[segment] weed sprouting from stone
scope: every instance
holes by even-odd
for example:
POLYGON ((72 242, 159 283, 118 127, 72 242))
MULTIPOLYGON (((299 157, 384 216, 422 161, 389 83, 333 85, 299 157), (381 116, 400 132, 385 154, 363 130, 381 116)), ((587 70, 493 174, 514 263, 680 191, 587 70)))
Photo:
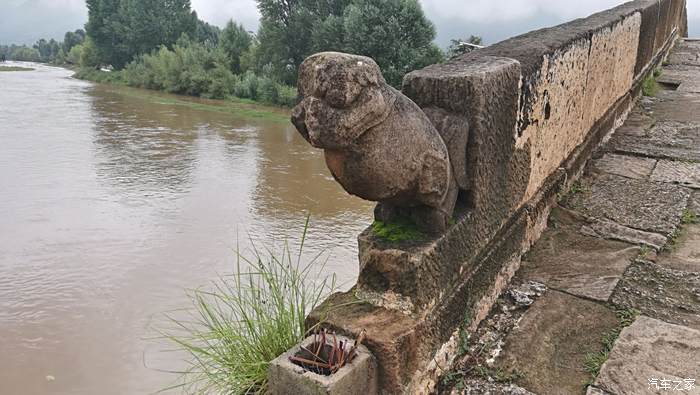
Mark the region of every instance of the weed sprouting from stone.
POLYGON ((662 70, 658 68, 653 71, 653 76, 654 78, 658 78, 662 74, 662 70))
POLYGON ((655 96, 658 91, 659 87, 656 81, 656 72, 647 76, 644 80, 642 84, 642 91, 643 95, 648 97, 655 96))
POLYGON ((646 245, 641 245, 640 248, 638 255, 638 258, 641 259, 646 259, 650 253, 651 252, 651 248, 650 247, 646 245))
POLYGON ((495 381, 499 383, 503 383, 508 384, 525 377, 524 373, 516 369, 509 371, 499 368, 490 368, 486 366, 478 366, 473 370, 476 376, 486 379, 491 378, 495 381))
POLYGON ((683 211, 681 219, 681 223, 684 224, 696 224, 700 223, 700 219, 694 211, 687 209, 683 211))
POLYGON ((669 252, 673 250, 674 248, 678 243, 683 233, 683 229, 682 226, 677 228, 668 236, 668 238, 667 243, 663 246, 663 251, 669 252))
POLYGON ((468 328, 471 323, 471 314, 469 310, 467 310, 464 317, 458 333, 459 340, 458 347, 458 357, 461 357, 467 354, 469 350, 469 345, 470 333, 468 332, 468 328))
POLYGON ((587 385, 592 383, 598 375, 602 366, 607 360, 615 342, 624 328, 632 324, 639 314, 639 311, 632 309, 616 309, 615 311, 618 321, 618 326, 610 331, 605 333, 602 338, 600 343, 602 347, 601 351, 587 353, 584 358, 583 367, 591 376, 591 378, 587 384, 587 385))
POLYGON ((587 187, 580 181, 575 181, 572 185, 569 191, 569 193, 573 195, 576 194, 582 193, 587 191, 587 187))
POLYGON ((417 227, 414 221, 406 217, 400 217, 392 222, 386 222, 375 220, 372 225, 372 229, 375 235, 386 240, 393 242, 407 241, 420 239, 424 237, 424 235, 417 227))

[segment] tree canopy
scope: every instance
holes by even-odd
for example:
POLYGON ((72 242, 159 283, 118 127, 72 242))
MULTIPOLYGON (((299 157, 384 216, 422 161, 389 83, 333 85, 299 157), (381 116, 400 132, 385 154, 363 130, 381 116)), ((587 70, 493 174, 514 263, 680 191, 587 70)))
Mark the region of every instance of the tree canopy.
POLYGON ((197 16, 191 11, 190 0, 86 0, 88 11, 88 22, 86 26, 86 31, 94 43, 98 59, 105 64, 109 64, 118 69, 122 68, 137 55, 150 52, 162 45, 172 46, 183 33, 193 36, 197 26, 197 16))
POLYGON ((333 50, 369 56, 376 60, 389 83, 399 87, 404 73, 442 60, 442 53, 432 42, 435 37, 434 25, 426 18, 417 0, 385 0, 381 2, 370 0, 258 0, 258 7, 262 16, 259 34, 258 65, 270 64, 274 75, 286 83, 295 84, 298 66, 305 58, 315 52, 333 50))

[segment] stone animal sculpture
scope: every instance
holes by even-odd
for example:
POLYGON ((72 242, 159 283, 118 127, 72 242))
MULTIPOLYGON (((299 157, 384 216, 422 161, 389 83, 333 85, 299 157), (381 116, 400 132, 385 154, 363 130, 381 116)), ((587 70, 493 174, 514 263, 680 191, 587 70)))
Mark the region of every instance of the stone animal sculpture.
POLYGON ((302 100, 292 111, 292 122, 303 137, 314 147, 323 149, 327 165, 334 177, 348 193, 379 203, 375 209, 375 219, 390 222, 400 216, 409 216, 422 231, 434 233, 444 231, 452 215, 459 190, 451 166, 447 147, 440 134, 427 116, 414 102, 386 83, 378 66, 371 58, 335 52, 324 52, 310 56, 299 67, 298 90, 302 100))

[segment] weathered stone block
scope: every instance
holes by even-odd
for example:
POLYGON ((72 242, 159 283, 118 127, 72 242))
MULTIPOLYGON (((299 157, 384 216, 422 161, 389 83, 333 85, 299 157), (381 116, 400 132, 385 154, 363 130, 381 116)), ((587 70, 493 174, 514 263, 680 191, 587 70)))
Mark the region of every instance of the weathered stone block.
MULTIPOLYGON (((309 348, 314 342, 314 337, 310 336, 299 344, 278 357, 270 363, 268 374, 268 393, 272 395, 302 394, 307 395, 346 395, 351 394, 374 395, 379 393, 377 385, 378 379, 376 361, 372 354, 362 345, 358 346, 357 355, 350 363, 341 368, 335 373, 327 376, 308 371, 290 361, 289 358, 300 352, 302 346, 309 348)), ((353 340, 338 335, 338 340, 353 345, 353 340)))
POLYGON ((687 205, 690 192, 685 188, 675 185, 642 181, 606 174, 582 181, 579 192, 568 196, 564 203, 566 207, 577 210, 593 217, 612 220, 622 225, 641 230, 659 233, 663 235, 669 235, 678 226, 683 212, 687 205))
POLYGON ((677 183, 692 188, 700 189, 700 163, 695 163, 676 161, 661 160, 655 168, 651 176, 652 181, 677 183))
POLYGON ((656 160, 647 158, 613 154, 605 154, 602 158, 591 161, 591 167, 596 171, 617 175, 629 178, 644 180, 649 178, 653 171, 656 164, 656 160))
POLYGON ((530 307, 517 326, 508 336, 500 357, 496 361, 496 365, 506 371, 516 370, 524 374, 516 383, 537 394, 580 394, 590 376, 585 370, 582 362, 586 354, 600 351, 603 336, 619 325, 614 312, 599 304, 559 292, 550 290, 530 307))
POLYGON ((620 242, 606 240, 581 234, 578 230, 578 223, 567 218, 567 213, 562 210, 553 210, 549 221, 557 224, 555 228, 547 229, 529 252, 518 273, 519 278, 541 282, 552 288, 588 298, 607 301, 632 259, 638 255, 640 248, 620 242))
MULTIPOLYGON (((595 382, 595 386, 618 395, 657 394, 665 394, 672 391, 652 386, 650 380, 655 379, 658 384, 661 379, 681 381, 684 394, 700 394, 700 387, 695 383, 691 387, 685 388, 685 379, 696 380, 700 375, 700 364, 696 363, 700 350, 700 331, 664 322, 643 316, 639 316, 634 323, 622 331, 601 371, 595 382)), ((671 382, 671 388, 676 386, 671 382)))
POLYGON ((665 268, 659 264, 642 260, 638 260, 629 266, 614 292, 611 300, 614 305, 635 309, 650 317, 681 325, 688 326, 700 330, 700 293, 700 274, 696 272, 687 272, 665 268))

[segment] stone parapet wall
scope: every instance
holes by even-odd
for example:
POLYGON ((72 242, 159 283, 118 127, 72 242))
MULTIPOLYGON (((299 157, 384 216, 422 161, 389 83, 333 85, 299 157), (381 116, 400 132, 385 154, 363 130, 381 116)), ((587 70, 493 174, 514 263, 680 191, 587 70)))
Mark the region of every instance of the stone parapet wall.
POLYGON ((503 209, 516 209, 533 197, 545 181, 586 138, 589 133, 615 103, 631 91, 633 87, 649 70, 650 66, 678 35, 686 30, 685 0, 637 0, 600 13, 555 27, 534 31, 496 44, 442 64, 411 73, 404 80, 403 91, 423 108, 439 107, 468 117, 470 134, 468 161, 473 164, 467 177, 472 183, 473 205, 490 205, 478 199, 492 199, 496 191, 505 192, 514 205, 503 209), (499 85, 508 83, 508 91, 518 92, 515 104, 512 98, 502 97, 483 106, 485 98, 498 87, 493 85, 478 87, 479 82, 494 82, 490 77, 500 72, 498 66, 509 62, 518 76, 516 80, 498 80, 499 85), (511 170, 484 153, 483 140, 494 145, 492 155, 501 160, 496 151, 510 150, 509 166, 521 172, 504 176, 507 180, 494 181, 492 168, 500 167, 507 172, 511 170), (499 120, 499 125, 491 124, 490 119, 499 120), (489 192, 480 189, 494 188, 489 192))
MULTIPOLYGON (((424 240, 394 243, 378 238, 370 227, 359 236, 360 276, 354 290, 334 295, 308 318, 309 325, 319 322, 349 336, 367 330, 366 344, 378 361, 381 393, 428 393, 434 389, 438 375, 454 361, 464 328, 475 329, 518 268, 521 257, 539 237, 561 191, 568 189, 596 148, 626 118, 640 92, 642 81, 662 62, 678 36, 687 34, 685 0, 639 0, 558 26, 534 31, 406 75, 402 92, 420 106, 435 126, 462 121, 461 128, 452 128, 466 134, 466 174, 455 174, 462 187, 453 223, 444 234, 424 240)), ((455 156, 454 147, 448 147, 451 156, 455 156)))

